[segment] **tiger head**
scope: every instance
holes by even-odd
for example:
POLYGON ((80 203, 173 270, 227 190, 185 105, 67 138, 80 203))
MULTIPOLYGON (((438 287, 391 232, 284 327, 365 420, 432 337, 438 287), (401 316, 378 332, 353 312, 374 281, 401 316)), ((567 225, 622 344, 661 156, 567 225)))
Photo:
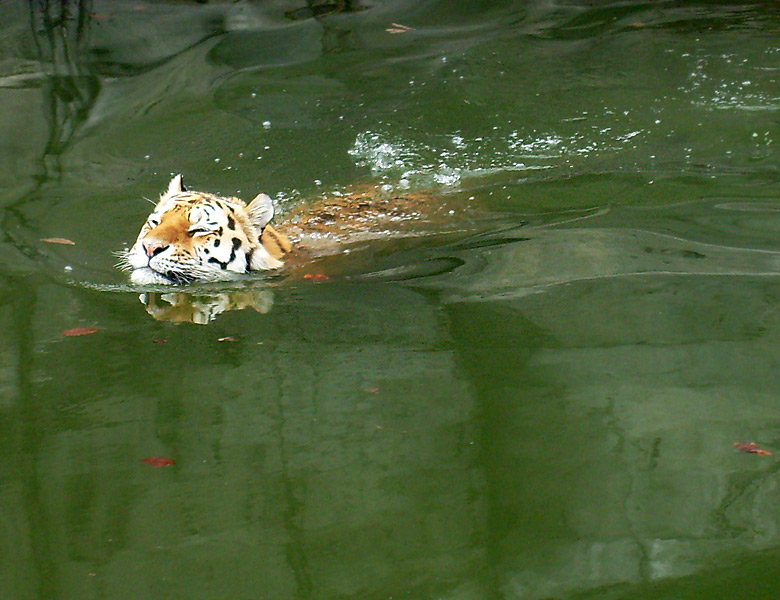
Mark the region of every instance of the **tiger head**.
POLYGON ((260 193, 248 205, 238 199, 189 190, 183 185, 181 174, 173 178, 141 230, 133 246, 127 251, 120 254, 120 268, 131 271, 131 282, 142 285, 159 284, 182 284, 233 279, 254 271, 276 269, 282 266, 281 257, 291 249, 289 241, 268 224, 275 213, 270 197, 260 193))

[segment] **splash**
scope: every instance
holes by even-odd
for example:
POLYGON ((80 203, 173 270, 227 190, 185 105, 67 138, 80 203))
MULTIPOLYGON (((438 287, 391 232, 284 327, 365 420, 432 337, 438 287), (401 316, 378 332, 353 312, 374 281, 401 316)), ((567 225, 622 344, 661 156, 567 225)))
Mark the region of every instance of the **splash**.
POLYGON ((457 188, 468 177, 476 177, 502 172, 535 171, 570 166, 574 161, 597 154, 635 148, 639 138, 647 132, 639 130, 614 131, 609 127, 566 136, 547 132, 516 132, 468 138, 460 133, 439 135, 427 138, 432 141, 421 142, 371 131, 359 133, 349 152, 358 166, 369 168, 372 174, 383 179, 390 188, 401 189, 431 187, 457 188))

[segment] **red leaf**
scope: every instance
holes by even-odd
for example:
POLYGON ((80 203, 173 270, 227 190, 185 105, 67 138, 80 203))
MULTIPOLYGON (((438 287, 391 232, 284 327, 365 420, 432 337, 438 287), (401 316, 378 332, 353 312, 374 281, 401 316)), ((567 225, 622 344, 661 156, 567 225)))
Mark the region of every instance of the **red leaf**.
POLYGON ((74 245, 76 243, 66 238, 53 237, 55 238, 44 238, 40 241, 53 244, 70 245, 74 245))
POLYGON ((141 462, 147 465, 155 467, 162 467, 171 466, 176 464, 174 460, 169 458, 161 457, 149 457, 147 458, 143 458, 141 462))
POLYGON ((735 442, 733 445, 741 451, 746 453, 771 456, 772 453, 759 447, 755 442, 751 442, 745 443, 735 442))
POLYGON ((69 337, 74 337, 88 335, 93 334, 99 331, 99 329, 94 327, 76 327, 62 331, 62 335, 69 337))
POLYGON ((303 276, 304 279, 310 279, 314 281, 325 281, 329 279, 327 275, 319 273, 314 274, 308 273, 303 276))

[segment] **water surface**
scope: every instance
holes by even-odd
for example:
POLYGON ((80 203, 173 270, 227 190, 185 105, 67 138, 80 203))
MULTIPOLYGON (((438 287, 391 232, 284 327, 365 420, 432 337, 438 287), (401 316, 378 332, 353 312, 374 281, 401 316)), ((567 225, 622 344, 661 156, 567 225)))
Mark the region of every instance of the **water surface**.
POLYGON ((778 158, 780 23, 772 2, 364 1, 347 10, 320 2, 105 2, 0 3, 0 324, 0 585, 4 598, 357 598, 545 599, 774 597, 779 572, 780 520, 776 456, 740 453, 732 444, 746 441, 779 453, 780 221, 778 158), (328 280, 284 276, 247 282, 241 290, 262 295, 257 308, 222 312, 208 326, 154 320, 111 254, 133 239, 156 197, 178 171, 197 189, 250 198, 260 190, 275 198, 281 218, 325 195, 375 184, 394 194, 422 192, 454 209, 451 218, 433 228, 410 222, 402 235, 357 242, 311 267, 328 280), (63 336, 74 327, 97 328, 91 336, 63 336), (153 467, 142 460, 169 457, 173 466, 153 467), (74 246, 45 243, 51 237, 70 238, 74 246))

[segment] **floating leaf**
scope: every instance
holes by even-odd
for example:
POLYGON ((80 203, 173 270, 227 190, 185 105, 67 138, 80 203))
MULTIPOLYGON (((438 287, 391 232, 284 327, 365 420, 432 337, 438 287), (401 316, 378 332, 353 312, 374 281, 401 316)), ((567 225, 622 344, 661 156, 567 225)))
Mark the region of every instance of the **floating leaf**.
POLYGON ((62 335, 68 337, 75 337, 88 335, 93 334, 99 331, 99 329, 94 327, 76 327, 62 331, 62 335))
POLYGON ((752 454, 772 456, 772 453, 759 447, 755 442, 751 442, 745 443, 735 442, 733 445, 738 449, 743 452, 752 454))
POLYGON ((149 457, 145 458, 140 461, 144 464, 155 467, 161 467, 172 466, 176 464, 174 460, 169 458, 161 457, 149 457))
POLYGON ((232 336, 225 336, 217 339, 218 342, 234 342, 238 341, 236 337, 232 336))
POLYGON ((327 275, 319 273, 311 274, 312 273, 308 273, 303 276, 304 279, 309 279, 315 281, 325 281, 330 279, 327 275))
POLYGON ((386 29, 387 33, 396 34, 406 33, 412 30, 412 28, 398 23, 391 23, 391 27, 386 29))
POLYGON ((44 238, 40 241, 53 244, 70 245, 75 245, 75 242, 66 238, 52 237, 54 238, 44 238))
POLYGON ((373 393, 375 394, 379 392, 379 388, 366 388, 362 391, 369 393, 373 393))
POLYGON ((156 344, 163 344, 168 342, 168 338, 163 338, 159 339, 153 340, 153 343, 156 344))

